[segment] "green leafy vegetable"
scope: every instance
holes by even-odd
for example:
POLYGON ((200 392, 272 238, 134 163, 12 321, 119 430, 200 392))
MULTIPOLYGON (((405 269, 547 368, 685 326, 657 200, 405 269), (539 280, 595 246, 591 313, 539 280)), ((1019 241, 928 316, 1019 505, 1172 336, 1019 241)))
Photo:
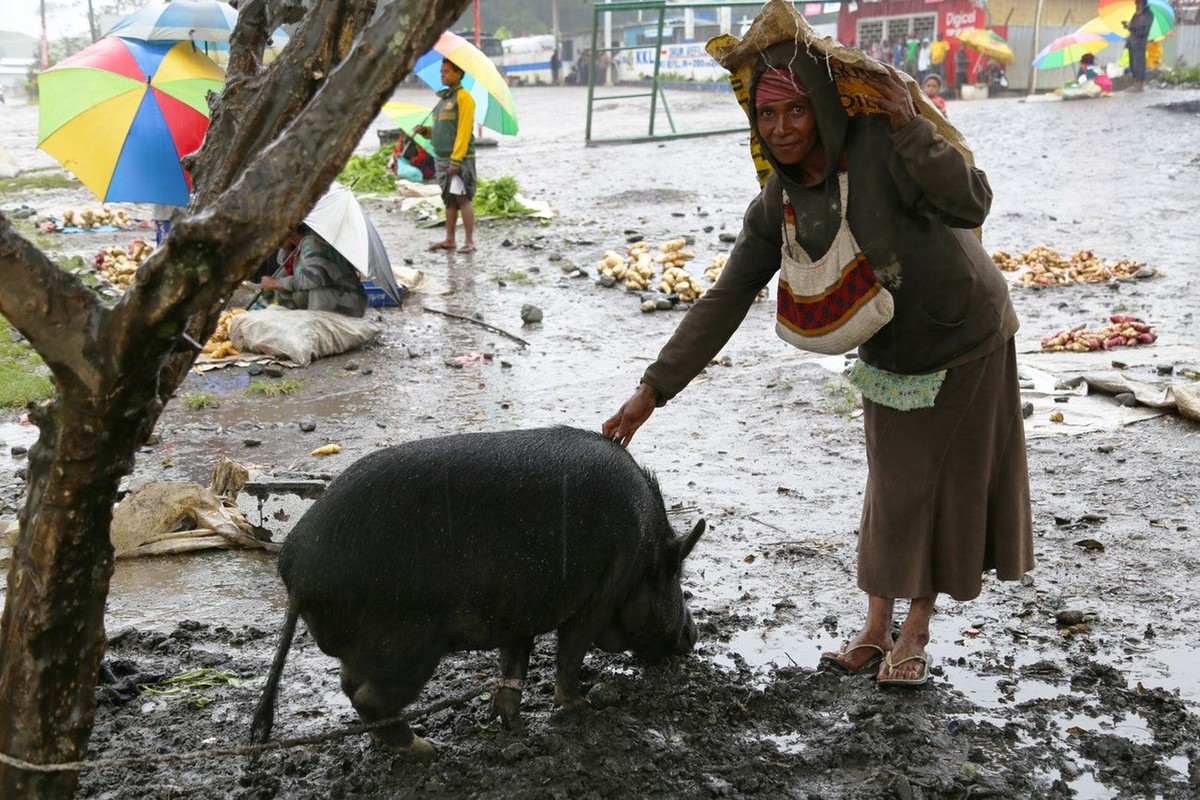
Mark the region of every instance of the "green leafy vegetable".
POLYGON ((477 181, 476 193, 473 202, 476 214, 480 216, 490 216, 509 217, 529 214, 534 211, 526 207, 517 200, 516 196, 520 190, 516 179, 511 176, 504 176, 493 180, 482 179, 477 181))
POLYGON ((337 180, 357 193, 389 193, 395 191, 395 176, 388 170, 387 163, 394 147, 390 144, 381 146, 376 152, 368 156, 352 155, 339 175, 337 180))

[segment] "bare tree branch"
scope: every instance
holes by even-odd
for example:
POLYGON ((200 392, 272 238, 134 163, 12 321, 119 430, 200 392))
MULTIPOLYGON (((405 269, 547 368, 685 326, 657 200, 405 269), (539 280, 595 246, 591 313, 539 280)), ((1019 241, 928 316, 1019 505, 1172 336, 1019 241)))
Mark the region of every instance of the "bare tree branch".
POLYGON ((97 367, 86 355, 91 349, 91 337, 103 312, 103 302, 80 279, 54 262, 17 232, 5 216, 0 213, 0 283, 5 289, 0 295, 0 311, 39 353, 61 383, 79 383, 94 391, 101 385, 97 367))

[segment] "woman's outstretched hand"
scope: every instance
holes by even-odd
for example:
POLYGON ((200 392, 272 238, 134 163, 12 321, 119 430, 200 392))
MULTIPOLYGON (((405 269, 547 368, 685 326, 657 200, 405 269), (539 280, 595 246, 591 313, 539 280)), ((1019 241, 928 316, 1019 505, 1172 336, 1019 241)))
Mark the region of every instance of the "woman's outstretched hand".
POLYGON ((886 65, 887 75, 871 74, 865 78, 866 82, 880 93, 881 97, 878 101, 879 108, 887 115, 892 131, 898 131, 914 119, 918 113, 907 86, 894 67, 886 65))
POLYGON ((602 426, 602 434, 607 438, 618 443, 623 447, 627 447, 635 433, 652 414, 657 405, 658 399, 658 392, 648 384, 642 382, 635 392, 602 426))

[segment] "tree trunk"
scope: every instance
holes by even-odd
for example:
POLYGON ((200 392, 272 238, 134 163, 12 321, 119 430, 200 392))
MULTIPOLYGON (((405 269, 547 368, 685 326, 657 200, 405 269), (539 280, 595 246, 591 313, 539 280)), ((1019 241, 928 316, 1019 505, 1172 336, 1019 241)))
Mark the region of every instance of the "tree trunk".
MULTIPOLYGON (((0 681, 0 753, 35 754, 39 763, 79 760, 84 754, 94 714, 94 687, 105 644, 103 612, 113 566, 113 548, 108 538, 113 506, 121 473, 112 454, 131 451, 131 432, 108 429, 105 437, 82 431, 95 429, 96 416, 89 422, 67 413, 61 427, 47 416, 38 420, 42 433, 29 455, 29 493, 10 569, 7 600, 0 629, 0 652, 5 656, 0 681)), ((48 773, 7 770, 0 772, 0 797, 70 797, 76 780, 75 773, 48 773)))
MULTIPOLYGON (((111 307, 19 234, 0 212, 0 310, 30 342, 51 370, 57 396, 30 412, 41 433, 29 454, 27 498, 9 572, 7 598, 0 626, 0 753, 38 765, 84 759, 93 722, 95 682, 105 647, 104 610, 114 563, 109 529, 120 480, 131 471, 136 451, 146 441, 167 402, 186 375, 230 294, 304 217, 343 166, 397 84, 464 8, 468 0, 396 0, 374 16, 374 3, 357 0, 315 0, 278 60, 264 69, 260 60, 270 29, 288 17, 268 19, 266 0, 245 0, 232 38, 225 90, 215 103, 203 149, 188 163, 197 190, 186 213, 174 223, 170 238, 140 267, 131 288, 111 307)), ((31 771, 0 763, 0 798, 59 798, 73 795, 79 773, 31 771)))

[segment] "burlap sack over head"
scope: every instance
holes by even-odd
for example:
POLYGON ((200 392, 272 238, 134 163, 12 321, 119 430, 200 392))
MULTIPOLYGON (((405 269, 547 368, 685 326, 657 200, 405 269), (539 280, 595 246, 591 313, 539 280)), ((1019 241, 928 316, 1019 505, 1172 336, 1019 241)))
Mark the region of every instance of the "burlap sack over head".
MULTIPOLYGON (((785 0, 770 0, 761 9, 742 40, 728 33, 713 38, 706 45, 707 52, 730 72, 730 81, 737 99, 753 125, 754 115, 749 103, 751 78, 760 55, 767 47, 791 40, 825 61, 842 101, 843 107, 849 116, 870 113, 884 113, 878 102, 880 95, 864 81, 864 75, 887 73, 882 64, 859 51, 845 47, 828 37, 820 37, 793 5, 785 0)), ((963 154, 969 165, 973 163, 973 157, 962 136, 927 98, 920 86, 908 75, 900 73, 919 113, 933 122, 939 134, 963 154)), ((764 186, 772 171, 769 161, 764 157, 756 136, 750 136, 750 147, 760 184, 764 186)))

